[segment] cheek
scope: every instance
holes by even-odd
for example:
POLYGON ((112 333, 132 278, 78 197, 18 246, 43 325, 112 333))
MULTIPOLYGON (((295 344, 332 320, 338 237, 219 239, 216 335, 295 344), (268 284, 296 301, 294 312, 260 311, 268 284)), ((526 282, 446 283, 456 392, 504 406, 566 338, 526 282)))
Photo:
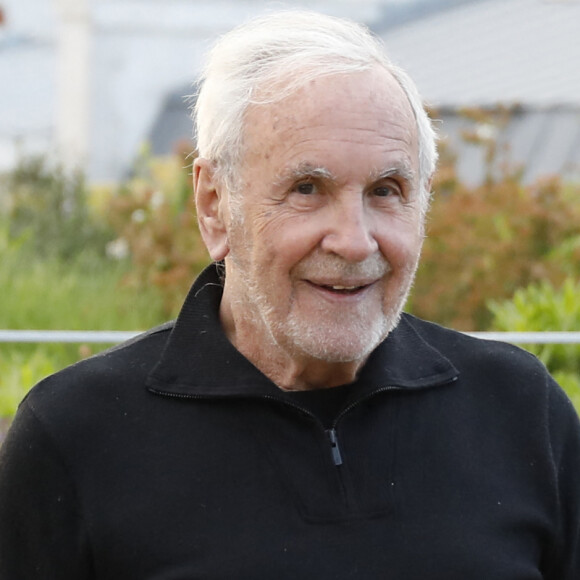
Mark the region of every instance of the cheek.
POLYGON ((393 268, 404 268, 414 264, 419 256, 421 249, 423 240, 423 236, 419 228, 415 225, 411 227, 404 227, 398 228, 393 226, 385 228, 377 238, 380 251, 389 262, 393 268))
POLYGON ((308 218, 292 216, 292 218, 271 220, 267 225, 259 229, 258 236, 263 257, 267 257, 273 267, 282 269, 289 270, 314 250, 320 242, 320 230, 308 218))

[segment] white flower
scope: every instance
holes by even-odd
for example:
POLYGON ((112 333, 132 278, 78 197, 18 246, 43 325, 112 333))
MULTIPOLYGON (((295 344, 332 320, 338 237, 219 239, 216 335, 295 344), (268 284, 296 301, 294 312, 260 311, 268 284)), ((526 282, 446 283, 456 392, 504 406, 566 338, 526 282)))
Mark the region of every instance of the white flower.
POLYGON ((143 209, 137 209, 132 213, 131 218, 132 221, 138 223, 142 223, 146 221, 147 215, 146 211, 143 209))
POLYGON ((478 138, 484 141, 491 141, 496 139, 498 135, 498 128, 490 123, 479 123, 476 129, 476 133, 478 138))
POLYGON ((129 246, 127 241, 123 238, 119 238, 115 240, 110 242, 106 246, 106 255, 110 258, 118 260, 121 260, 129 256, 129 246))
POLYGON ((150 205, 151 209, 155 210, 162 206, 165 200, 164 198, 164 194, 162 191, 156 190, 151 197, 149 206, 150 205))

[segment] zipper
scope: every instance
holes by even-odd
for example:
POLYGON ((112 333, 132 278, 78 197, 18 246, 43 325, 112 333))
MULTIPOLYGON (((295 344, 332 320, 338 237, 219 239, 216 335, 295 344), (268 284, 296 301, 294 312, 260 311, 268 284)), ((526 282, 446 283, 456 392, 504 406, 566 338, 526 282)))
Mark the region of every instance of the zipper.
POLYGON ((333 460, 335 466, 339 466, 342 465, 342 459, 335 428, 324 431, 329 439, 331 447, 331 451, 333 460))
MULTIPOLYGON (((236 395, 235 398, 254 398, 274 401, 295 409, 301 412, 312 419, 315 423, 321 427, 329 443, 331 456, 333 463, 336 467, 340 467, 343 463, 343 461, 336 429, 338 422, 348 413, 359 404, 367 400, 380 393, 393 390, 400 390, 400 387, 394 386, 386 386, 370 393, 365 396, 354 401, 339 413, 329 429, 325 429, 323 423, 312 413, 307 409, 289 401, 272 396, 264 395, 255 395, 247 397, 243 397, 243 395, 236 395)), ((206 396, 166 392, 153 389, 149 389, 153 392, 157 394, 174 398, 187 399, 195 399, 199 400, 216 398, 211 396, 206 396)), ((222 397, 226 399, 230 397, 222 397)))
MULTIPOLYGON (((403 388, 393 385, 389 385, 375 390, 360 398, 354 401, 340 412, 334 420, 330 429, 326 430, 331 446, 332 457, 336 466, 340 466, 343 463, 336 431, 337 424, 343 417, 359 404, 373 397, 378 394, 389 391, 399 391, 403 388)), ((458 378, 454 377, 451 382, 455 382, 458 378)))
POLYGON ((367 400, 380 393, 393 390, 400 390, 400 387, 392 386, 387 386, 374 391, 365 396, 354 401, 339 413, 332 423, 331 428, 325 431, 330 443, 332 456, 334 465, 338 467, 343 464, 342 456, 340 451, 340 447, 336 430, 337 425, 340 420, 355 407, 366 400, 367 400))
MULTIPOLYGON (((277 402, 286 406, 294 408, 310 418, 320 427, 329 441, 331 455, 334 465, 338 466, 342 465, 342 459, 336 433, 334 426, 330 429, 326 429, 318 417, 303 407, 292 402, 272 396, 264 395, 255 395, 247 398, 254 398, 277 402)), ((154 389, 150 389, 153 393, 172 398, 184 399, 203 400, 211 399, 216 397, 177 393, 171 393, 154 389)), ((235 396, 238 398, 245 398, 242 396, 235 396)), ((229 397, 222 397, 226 399, 229 397)))

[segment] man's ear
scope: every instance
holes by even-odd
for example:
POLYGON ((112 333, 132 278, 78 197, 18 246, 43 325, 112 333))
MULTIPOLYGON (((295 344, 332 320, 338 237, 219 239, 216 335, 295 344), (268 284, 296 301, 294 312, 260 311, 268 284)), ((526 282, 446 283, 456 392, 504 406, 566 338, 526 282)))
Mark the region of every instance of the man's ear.
POLYGON ((197 158, 194 162, 194 186, 196 206, 199 226, 202 237, 211 257, 215 262, 224 259, 229 252, 226 218, 223 205, 228 202, 223 198, 225 194, 215 175, 214 169, 211 162, 204 158, 197 158))

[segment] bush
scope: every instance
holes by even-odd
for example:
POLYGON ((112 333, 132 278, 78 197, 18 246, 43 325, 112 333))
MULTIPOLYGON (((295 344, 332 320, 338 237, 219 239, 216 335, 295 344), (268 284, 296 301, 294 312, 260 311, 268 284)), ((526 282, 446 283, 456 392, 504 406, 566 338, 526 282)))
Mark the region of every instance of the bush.
MULTIPOLYGON (((0 418, 12 416, 28 389, 42 378, 51 374, 60 368, 54 357, 43 347, 36 347, 32 353, 13 348, 8 348, 0 354, 0 418)), ((66 361, 63 366, 67 365, 66 361)))
POLYGON ((580 414, 580 378, 577 374, 564 371, 554 371, 553 375, 555 379, 566 392, 570 398, 578 413, 580 414))
MULTIPOLYGON (((68 182, 59 174, 51 176, 47 172, 42 179, 34 180, 30 175, 40 175, 31 171, 26 173, 28 181, 24 180, 22 166, 12 175, 3 176, 3 186, 12 183, 20 184, 13 190, 3 191, 0 221, 0 329, 92 330, 140 330, 162 322, 164 318, 161 296, 155 290, 132 287, 124 278, 130 265, 127 261, 108 258, 105 253, 106 241, 111 239, 84 197, 80 200, 80 188, 75 195, 79 197, 76 210, 66 210, 56 201, 67 199, 66 192, 57 189, 68 187, 68 182), (75 225, 82 215, 88 224, 85 229, 76 230, 75 225), (41 188, 43 184, 54 189, 47 192, 47 199, 42 199, 41 188), (62 241, 51 219, 64 231, 62 241)), ((18 344, 0 343, 0 435, 17 404, 32 385, 48 374, 106 347, 102 345, 54 344, 18 344)))
MULTIPOLYGON (((128 265, 103 258, 100 262, 84 262, 63 263, 54 258, 48 260, 27 262, 25 267, 19 266, 21 255, 17 248, 7 248, 1 244, 3 259, 0 263, 0 292, 4 299, 0 303, 1 328, 16 329, 71 330, 143 330, 165 321, 161 296, 153 289, 138 289, 124 283, 128 265)), ((28 389, 45 376, 107 347, 103 344, 18 344, 0 343, 0 417, 12 415, 18 402, 23 398, 28 389)))
MULTIPOLYGON (((5 328, 72 329, 141 329, 175 316, 195 276, 210 261, 197 228, 190 171, 191 153, 184 151, 168 159, 153 159, 144 153, 132 178, 120 186, 88 191, 81 176, 68 177, 39 159, 24 160, 13 173, 0 178, 0 292, 0 326, 5 328)), ((444 148, 435 183, 436 198, 428 219, 428 235, 410 305, 414 314, 463 330, 487 329, 500 316, 509 330, 517 330, 518 319, 506 308, 501 317, 497 309, 519 289, 543 279, 557 287, 568 277, 580 280, 580 188, 552 178, 524 186, 517 170, 501 163, 494 142, 485 142, 489 167, 485 184, 471 189, 458 181, 452 154, 444 148), (487 308, 488 298, 495 299, 495 307, 487 308)), ((86 355, 92 349, 71 345, 0 345, 0 417, 42 375, 86 355)), ((539 353, 563 383, 573 385, 578 368, 560 362, 577 356, 554 345, 539 353)), ((546 321, 538 329, 580 328, 577 318, 574 326, 563 326, 569 315, 546 321)), ((527 320, 530 315, 521 304, 520 315, 527 320)), ((540 301, 526 295, 522 302, 540 301)))
MULTIPOLYGON (((512 299, 503 301, 490 301, 488 305, 493 317, 491 326, 494 330, 505 331, 534 332, 552 330, 564 331, 580 329, 580 282, 568 277, 561 286, 556 287, 547 281, 531 285, 526 288, 517 290, 512 299)), ((580 344, 531 344, 522 346, 537 356, 546 366, 571 397, 577 408, 580 412, 580 344)))
POLYGON ((23 158, 14 170, 0 177, 0 199, 2 203, 1 212, 4 220, 8 225, 8 236, 11 241, 21 244, 23 251, 27 250, 31 256, 43 258, 51 256, 65 261, 73 259, 81 253, 93 252, 103 255, 107 243, 112 239, 113 233, 103 220, 91 212, 88 204, 89 192, 81 175, 77 174, 68 177, 59 167, 51 167, 43 157, 23 158))
POLYGON ((441 166, 434 183, 435 198, 427 223, 427 234, 421 263, 409 306, 418 316, 463 330, 485 330, 491 322, 491 315, 485 304, 488 299, 507 299, 519 288, 544 279, 558 285, 568 276, 580 277, 580 186, 565 185, 558 177, 547 178, 528 185, 522 183, 518 169, 502 163, 493 143, 484 142, 480 145, 487 148, 489 166, 485 183, 477 187, 468 187, 457 180, 453 156, 443 147, 441 166))
POLYGON ((184 151, 179 155, 163 159, 153 159, 145 154, 139 163, 135 176, 120 187, 109 193, 109 202, 106 211, 110 223, 119 236, 110 246, 110 250, 128 254, 132 264, 132 269, 127 279, 140 288, 156 287, 162 295, 166 317, 173 317, 178 311, 195 277, 209 262, 209 257, 198 230, 190 169, 191 163, 191 153, 184 151))

